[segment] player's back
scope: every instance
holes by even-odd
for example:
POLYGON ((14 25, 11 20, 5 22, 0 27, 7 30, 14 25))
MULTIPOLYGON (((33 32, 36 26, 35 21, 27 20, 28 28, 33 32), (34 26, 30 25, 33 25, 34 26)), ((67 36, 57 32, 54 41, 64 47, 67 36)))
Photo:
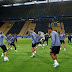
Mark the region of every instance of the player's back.
POLYGON ((57 32, 56 31, 52 31, 51 36, 52 36, 52 40, 53 44, 51 45, 56 46, 60 46, 61 44, 60 45, 60 40, 57 32))
POLYGON ((36 43, 37 41, 37 35, 34 31, 32 34, 32 43, 36 43))

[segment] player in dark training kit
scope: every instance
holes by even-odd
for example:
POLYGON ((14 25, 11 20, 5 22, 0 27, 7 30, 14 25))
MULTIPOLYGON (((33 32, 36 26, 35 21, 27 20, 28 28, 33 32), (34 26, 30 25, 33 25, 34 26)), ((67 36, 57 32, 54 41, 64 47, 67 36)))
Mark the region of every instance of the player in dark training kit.
POLYGON ((68 39, 68 44, 70 42, 71 44, 71 36, 69 34, 68 39))
POLYGON ((51 41, 52 39, 51 48, 50 46, 51 51, 50 54, 53 60, 54 60, 54 65, 53 63, 54 67, 60 66, 59 65, 59 63, 57 61, 57 55, 55 54, 59 54, 60 47, 61 43, 60 45, 60 40, 57 32, 52 30, 52 28, 50 26, 48 29, 49 33, 51 33, 51 41))
POLYGON ((46 44, 48 47, 48 37, 49 39, 48 33, 46 33, 45 37, 45 41, 44 39, 43 44, 46 40, 47 44, 46 44))
POLYGON ((10 40, 10 48, 9 46, 8 51, 13 45, 15 48, 15 50, 17 53, 16 49, 16 45, 14 44, 15 40, 17 43, 17 39, 15 34, 14 37, 13 36, 10 40))

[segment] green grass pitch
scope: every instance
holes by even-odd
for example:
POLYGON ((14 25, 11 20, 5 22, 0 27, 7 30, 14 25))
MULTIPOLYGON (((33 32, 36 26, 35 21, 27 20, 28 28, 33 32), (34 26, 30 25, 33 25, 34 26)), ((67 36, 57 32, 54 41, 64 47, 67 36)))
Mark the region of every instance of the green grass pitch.
MULTIPOLYGON (((14 46, 13 48, 12 46, 13 50, 9 50, 8 52, 9 62, 5 62, 4 63, 3 58, 0 57, 0 72, 71 72, 72 70, 72 46, 71 48, 72 44, 67 44, 67 38, 66 41, 66 49, 68 50, 64 51, 64 47, 62 46, 63 49, 62 49, 58 55, 58 59, 57 59, 60 64, 60 66, 56 68, 55 67, 54 69, 52 64, 54 63, 50 55, 50 49, 51 39, 49 39, 49 45, 47 48, 46 45, 44 51, 41 47, 37 47, 39 48, 35 51, 37 51, 37 56, 33 58, 30 58, 31 54, 32 56, 31 46, 32 42, 31 39, 18 39, 18 45, 21 47, 18 48, 17 46, 17 51, 19 52, 15 52, 14 50, 14 46)), ((2 52, 2 51, 1 47, 0 50, 0 56, 2 52)), ((5 43, 7 46, 6 40, 5 43)))

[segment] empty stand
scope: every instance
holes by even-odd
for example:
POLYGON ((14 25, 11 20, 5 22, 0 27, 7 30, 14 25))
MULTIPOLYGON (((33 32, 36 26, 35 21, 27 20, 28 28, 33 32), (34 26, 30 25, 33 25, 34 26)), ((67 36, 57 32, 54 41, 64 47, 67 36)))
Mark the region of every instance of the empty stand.
POLYGON ((21 30, 19 34, 21 36, 23 36, 25 33, 28 27, 31 22, 32 21, 26 21, 21 30))
POLYGON ((7 34, 11 34, 9 33, 14 34, 19 34, 19 33, 21 30, 25 22, 23 21, 17 21, 19 22, 15 22, 15 23, 12 27, 8 32, 7 34))
POLYGON ((0 31, 4 32, 9 24, 9 22, 5 22, 0 28, 0 31))
POLYGON ((41 32, 47 33, 48 32, 48 28, 49 20, 39 20, 41 21, 37 21, 36 24, 35 32, 38 33, 38 31, 43 31, 41 32))
POLYGON ((6 36, 7 32, 11 29, 15 22, 9 22, 9 23, 5 31, 4 32, 4 33, 6 36))
MULTIPOLYGON (((26 31, 26 32, 30 30, 31 29, 35 30, 36 25, 37 24, 33 23, 30 22, 28 27, 26 31)), ((26 34, 26 33, 25 32, 25 34, 26 34)))

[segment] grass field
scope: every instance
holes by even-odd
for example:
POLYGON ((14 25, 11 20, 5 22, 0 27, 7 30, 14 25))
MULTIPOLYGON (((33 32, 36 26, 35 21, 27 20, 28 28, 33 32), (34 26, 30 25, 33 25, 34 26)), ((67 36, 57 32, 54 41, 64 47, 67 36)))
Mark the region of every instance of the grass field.
MULTIPOLYGON (((37 47, 39 48, 35 51, 37 51, 37 56, 33 58, 30 58, 31 54, 32 56, 31 47, 31 43, 32 45, 31 39, 18 39, 18 45, 21 47, 18 48, 17 46, 17 51, 19 52, 15 52, 13 47, 12 46, 13 50, 9 50, 8 52, 9 62, 5 62, 4 63, 3 58, 0 57, 0 72, 71 72, 72 70, 72 50, 71 46, 72 46, 71 44, 67 44, 67 38, 66 41, 66 49, 68 50, 64 51, 64 49, 61 50, 58 56, 58 61, 60 64, 60 66, 56 68, 55 67, 54 69, 52 64, 54 63, 50 55, 50 47, 51 41, 49 38, 49 45, 47 48, 46 45, 44 51, 41 47, 37 47)), ((2 49, 0 49, 0 56, 2 52, 2 49)), ((7 45, 6 41, 5 44, 7 45)))

